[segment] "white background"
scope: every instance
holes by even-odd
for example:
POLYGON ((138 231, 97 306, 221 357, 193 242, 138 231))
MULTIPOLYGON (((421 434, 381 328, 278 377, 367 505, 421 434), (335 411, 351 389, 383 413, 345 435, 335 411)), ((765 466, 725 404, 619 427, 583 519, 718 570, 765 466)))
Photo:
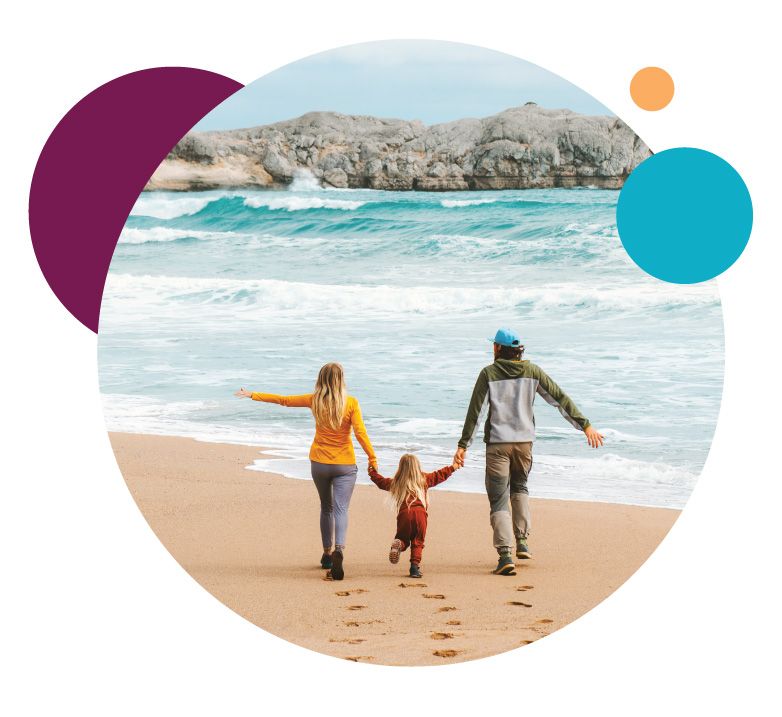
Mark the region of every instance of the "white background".
MULTIPOLYGON (((488 710, 520 714, 766 714, 773 711, 780 630, 779 545, 780 307, 778 108, 779 43, 769 3, 641 2, 499 2, 459 5, 432 1, 284 3, 138 2, 16 3, 3 19, 2 192, 2 472, 0 575, 2 579, 0 709, 5 714, 257 714, 263 711, 322 714, 465 713, 488 710), (27 227, 27 193, 38 152, 60 117, 87 92, 118 75, 151 66, 182 65, 211 69, 246 83, 287 62, 346 43, 395 38, 425 38, 468 42, 517 55, 565 76, 617 112, 655 151, 674 146, 698 146, 724 156, 743 176, 753 197, 756 225, 747 251, 719 282, 724 308, 727 356, 724 400, 715 441, 701 479, 681 519, 644 567, 611 597, 583 618, 531 647, 476 662, 437 668, 387 668, 346 662, 312 653, 271 636, 231 612, 192 581, 152 534, 125 487, 106 438, 97 387, 96 337, 70 316, 49 290, 36 264, 27 227), (635 70, 653 63, 670 71, 678 89, 673 104, 659 113, 647 113, 632 105, 627 86, 635 70)), ((62 236, 78 253, 78 237, 62 236)))

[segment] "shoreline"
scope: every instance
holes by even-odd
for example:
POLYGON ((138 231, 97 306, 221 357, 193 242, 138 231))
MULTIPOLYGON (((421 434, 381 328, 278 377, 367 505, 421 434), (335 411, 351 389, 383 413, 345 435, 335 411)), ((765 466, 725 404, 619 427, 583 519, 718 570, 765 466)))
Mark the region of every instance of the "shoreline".
MULTIPOLYGON (((155 436, 178 439, 191 440, 199 443, 252 448, 260 452, 244 469, 256 473, 271 473, 287 479, 306 482, 312 479, 308 476, 299 476, 272 469, 265 470, 261 467, 254 467, 255 461, 294 460, 287 456, 274 454, 275 448, 271 447, 262 447, 257 444, 238 441, 234 442, 227 440, 212 440, 192 435, 173 434, 123 430, 108 430, 109 435, 155 436)), ((567 498, 536 496, 532 494, 533 499, 547 501, 556 501, 590 504, 623 506, 673 511, 680 514, 683 508, 642 503, 620 502, 579 498, 567 498)), ((442 487, 438 487, 438 492, 445 492, 458 494, 486 496, 484 490, 457 490, 447 487, 447 483, 442 487)), ((368 483, 361 483, 356 485, 374 485, 367 479, 368 483)), ((365 477, 359 466, 359 477, 365 477)))
POLYGON ((433 489, 421 582, 407 578, 407 552, 396 566, 388 564, 388 548, 394 533, 395 515, 375 486, 356 485, 351 505, 344 582, 326 581, 318 562, 321 553, 318 525, 319 505, 316 491, 307 482, 261 471, 250 473, 244 467, 263 454, 255 447, 157 435, 112 432, 108 434, 119 466, 131 494, 155 534, 180 565, 208 592, 251 623, 295 644, 343 659, 389 665, 445 664, 489 656, 530 643, 572 622, 606 598, 641 566, 668 531, 681 511, 614 504, 532 498, 533 528, 530 540, 533 560, 517 562, 517 576, 503 577, 490 574, 496 562, 485 495, 433 489))

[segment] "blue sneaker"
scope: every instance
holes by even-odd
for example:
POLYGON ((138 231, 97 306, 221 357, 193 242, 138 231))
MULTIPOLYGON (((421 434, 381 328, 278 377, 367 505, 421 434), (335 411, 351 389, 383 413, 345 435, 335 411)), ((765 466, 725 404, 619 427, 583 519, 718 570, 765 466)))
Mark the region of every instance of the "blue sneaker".
POLYGON ((514 560, 511 558, 510 554, 501 554, 498 563, 493 573, 499 575, 516 575, 514 560))
POLYGON ((410 563, 409 578, 421 578, 422 574, 418 565, 414 563, 410 563))

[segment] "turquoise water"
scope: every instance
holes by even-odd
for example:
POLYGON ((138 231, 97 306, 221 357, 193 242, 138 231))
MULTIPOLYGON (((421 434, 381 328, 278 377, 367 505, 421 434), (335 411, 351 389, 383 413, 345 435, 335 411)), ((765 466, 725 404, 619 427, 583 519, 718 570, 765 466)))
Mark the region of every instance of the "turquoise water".
MULTIPOLYGON (((392 471, 401 452, 414 450, 431 470, 450 462, 476 375, 492 359, 489 338, 501 324, 516 328, 527 347, 526 357, 541 365, 606 436, 606 447, 590 451, 581 435, 541 399, 536 404, 538 432, 530 491, 536 496, 682 507, 706 459, 718 413, 724 368, 721 308, 715 284, 684 286, 666 284, 641 273, 622 249, 615 227, 616 192, 589 189, 435 193, 318 189, 310 178, 298 178, 289 190, 142 194, 133 210, 116 249, 104 294, 99 337, 100 378, 108 426, 113 430, 161 433, 271 446, 281 458, 255 467, 308 477, 307 452, 313 429, 310 413, 233 398, 238 387, 281 393, 309 392, 320 364, 335 360, 344 364, 351 392, 359 398, 383 471, 392 471)), ((475 441, 466 466, 447 483, 451 490, 483 491, 483 445, 475 441)))

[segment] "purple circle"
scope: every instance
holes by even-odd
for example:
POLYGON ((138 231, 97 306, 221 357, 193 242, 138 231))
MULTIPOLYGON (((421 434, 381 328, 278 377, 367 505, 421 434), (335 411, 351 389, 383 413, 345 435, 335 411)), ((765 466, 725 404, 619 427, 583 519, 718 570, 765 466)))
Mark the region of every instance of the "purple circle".
POLYGON ((243 85, 227 77, 200 69, 181 67, 161 67, 142 70, 119 77, 97 88, 72 107, 51 133, 38 159, 31 185, 29 204, 29 221, 32 241, 39 265, 50 287, 70 313, 97 334, 103 286, 117 240, 133 205, 152 173, 184 134, 205 115, 243 85))

